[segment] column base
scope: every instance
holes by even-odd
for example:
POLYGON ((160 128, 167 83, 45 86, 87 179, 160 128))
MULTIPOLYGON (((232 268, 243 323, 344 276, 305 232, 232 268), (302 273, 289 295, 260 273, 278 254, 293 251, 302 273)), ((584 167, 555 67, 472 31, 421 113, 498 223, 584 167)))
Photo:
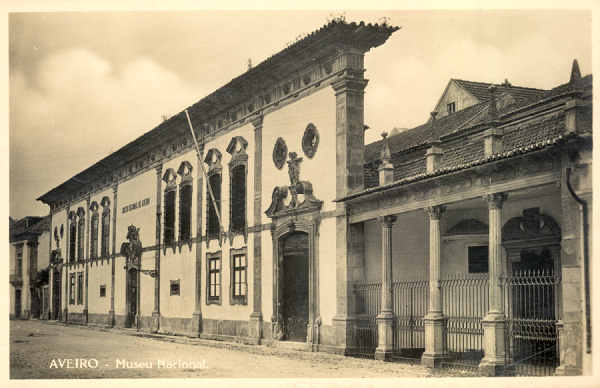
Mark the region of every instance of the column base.
POLYGON ((110 327, 114 327, 115 325, 115 314, 114 310, 109 310, 108 313, 108 324, 110 327))
POLYGON ((83 318, 83 324, 86 325, 88 324, 88 309, 84 309, 83 311, 83 315, 82 320, 83 318))
POLYGON ((505 337, 505 318, 503 313, 488 313, 482 321, 484 331, 483 346, 485 355, 479 365, 479 369, 482 374, 486 376, 497 376, 505 374, 506 368, 505 337))
POLYGON ((389 361, 393 353, 393 333, 395 316, 390 312, 381 312, 376 318, 378 330, 378 346, 375 352, 375 358, 378 360, 389 361))
POLYGON ((478 367, 479 371, 483 376, 492 377, 497 376, 501 376, 505 375, 506 370, 506 366, 504 362, 499 363, 499 362, 488 361, 484 359, 480 363, 478 367))
POLYGON ((332 323, 334 327, 335 331, 335 347, 341 350, 339 352, 345 355, 348 354, 349 350, 354 344, 349 344, 349 339, 351 336, 351 332, 356 318, 348 316, 334 316, 332 319, 332 323))
POLYGON ((262 313, 258 312, 253 312, 250 316, 248 326, 248 336, 251 338, 256 338, 259 344, 262 337, 262 328, 263 324, 262 313))
POLYGON ((63 311, 61 319, 62 317, 62 322, 67 323, 68 321, 68 309, 65 308, 63 311))
POLYGON ((153 311, 152 314, 151 331, 152 333, 156 333, 159 331, 160 325, 160 313, 156 311, 153 311))
POLYGON ((191 329, 190 336, 193 337, 200 337, 200 336, 202 332, 202 313, 199 311, 195 311, 192 315, 191 329))
POLYGON ((421 363, 424 366, 431 368, 436 368, 440 367, 442 362, 448 360, 447 349, 447 318, 440 313, 431 313, 424 317, 425 345, 425 351, 422 356, 421 363))
POLYGON ((21 317, 26 320, 26 319, 30 319, 30 317, 31 315, 29 310, 24 310, 24 311, 21 317))
POLYGON ((572 366, 566 365, 559 365, 555 370, 555 375, 560 376, 578 376, 582 375, 582 370, 583 369, 572 366))

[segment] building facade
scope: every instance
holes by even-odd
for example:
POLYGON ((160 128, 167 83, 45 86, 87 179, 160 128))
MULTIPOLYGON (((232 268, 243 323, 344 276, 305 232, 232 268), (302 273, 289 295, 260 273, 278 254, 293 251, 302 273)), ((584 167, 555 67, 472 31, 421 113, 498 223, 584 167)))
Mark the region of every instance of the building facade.
POLYGON ((583 333, 588 333, 589 239, 591 199, 591 78, 573 74, 570 83, 523 98, 504 90, 465 108, 364 147, 364 54, 385 42, 398 27, 333 21, 246 72, 218 90, 39 198, 50 206, 52 240, 51 300, 50 315, 67 322, 137 328, 141 330, 274 345, 287 341, 307 350, 369 355, 384 359, 413 353, 431 367, 453 362, 467 354, 488 374, 502 374, 537 346, 554 347, 557 356, 543 359, 561 373, 582 373, 587 353, 583 333), (559 330, 523 346, 504 340, 517 336, 520 319, 509 313, 526 302, 507 289, 508 275, 531 270, 544 279, 548 297, 543 300, 545 323, 534 322, 545 331, 559 330), (447 309, 457 304, 479 306, 468 315, 447 309), (464 295, 464 283, 484 285, 464 295), (452 346, 454 340, 470 342, 468 346, 452 346))

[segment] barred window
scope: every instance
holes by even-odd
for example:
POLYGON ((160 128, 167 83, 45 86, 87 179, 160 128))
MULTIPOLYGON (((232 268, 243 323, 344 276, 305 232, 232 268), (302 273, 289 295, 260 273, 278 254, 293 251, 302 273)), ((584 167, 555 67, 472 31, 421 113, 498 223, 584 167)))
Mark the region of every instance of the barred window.
POLYGON ((78 222, 77 243, 77 259, 79 260, 83 260, 84 258, 84 232, 85 224, 84 217, 80 215, 78 222))
POLYGON ((77 244, 76 246, 77 228, 75 223, 72 219, 70 226, 70 234, 69 255, 69 259, 70 263, 75 261, 76 254, 76 250, 77 244))
POLYGON ((164 245, 170 245, 174 243, 175 237, 175 194, 176 196, 175 190, 168 190, 165 192, 164 211, 164 245))
POLYGON ((79 272, 77 275, 77 304, 83 304, 83 293, 84 289, 83 288, 83 272, 79 272))
POLYGON ((233 254, 232 257, 231 269, 232 273, 231 278, 231 304, 247 304, 247 258, 245 252, 241 254, 233 254))
POLYGON ((189 241, 191 238, 191 224, 192 202, 192 186, 191 181, 180 184, 180 188, 179 197, 180 195, 179 208, 180 219, 179 237, 180 241, 189 241))
POLYGON ((106 297, 106 285, 100 285, 99 294, 100 297, 106 297))
POLYGON ((488 273, 488 246, 469 246, 468 249, 468 273, 488 273))
POLYGON ((97 213, 92 214, 91 224, 90 237, 91 242, 90 257, 94 259, 98 257, 98 227, 99 217, 97 213))
POLYGON ((207 274, 207 304, 220 304, 221 290, 221 258, 220 254, 215 254, 207 256, 208 269, 207 274))
MULTIPOLYGON (((220 230, 219 219, 212 200, 209 193, 207 193, 207 232, 208 240, 213 239, 219 239, 220 230)), ((215 173, 209 177, 209 183, 214 197, 214 201, 216 205, 219 210, 219 215, 220 217, 221 201, 221 174, 215 173)), ((207 189, 208 192, 208 186, 207 189)))
POLYGON ((107 207, 103 212, 102 217, 102 229, 101 252, 101 256, 107 258, 109 255, 109 239, 110 223, 109 225, 110 219, 110 211, 107 207))
POLYGON ((230 207, 230 217, 231 231, 234 233, 244 233, 246 225, 246 166, 242 164, 231 169, 230 207))
POLYGON ((69 293, 69 303, 71 304, 75 304, 75 293, 74 295, 75 289, 75 274, 73 273, 70 274, 69 293))

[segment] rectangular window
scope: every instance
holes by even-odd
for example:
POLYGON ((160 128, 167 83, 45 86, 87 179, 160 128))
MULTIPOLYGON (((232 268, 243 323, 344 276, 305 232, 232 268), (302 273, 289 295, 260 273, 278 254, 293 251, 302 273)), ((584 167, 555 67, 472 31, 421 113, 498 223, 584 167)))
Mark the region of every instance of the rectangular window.
POLYGON ((180 208, 180 230, 179 228, 180 241, 189 241, 191 238, 191 223, 192 201, 192 185, 190 180, 188 183, 180 185, 180 200, 179 204, 180 208))
POLYGON ((468 273, 488 273, 488 246, 469 246, 468 249, 468 273))
POLYGON ((246 166, 242 164, 235 167, 231 170, 230 207, 230 228, 233 233, 244 233, 246 226, 246 166))
POLYGON ((107 258, 109 257, 109 231, 110 229, 109 225, 110 219, 110 212, 108 209, 104 209, 102 216, 102 232, 101 249, 101 253, 102 257, 107 258))
POLYGON ((83 272, 79 272, 77 275, 77 304, 83 304, 83 294, 84 290, 83 277, 83 272))
POLYGON ((452 103, 447 104, 447 113, 450 114, 454 113, 456 111, 456 107, 455 102, 450 102, 452 103))
POLYGON ((99 292, 99 296, 102 297, 106 297, 106 285, 100 285, 99 292))
POLYGON ((177 280, 171 280, 170 283, 170 294, 171 296, 176 295, 180 295, 180 281, 179 279, 177 280))
POLYGON ((175 197, 176 193, 175 190, 169 190, 165 192, 164 217, 164 244, 167 246, 172 245, 175 240, 175 197))
POLYGON ((207 304, 220 304, 221 300, 221 256, 220 251, 219 253, 207 254, 207 264, 208 268, 207 273, 207 304))
POLYGON ((240 250, 232 250, 231 263, 231 304, 247 304, 247 258, 245 249, 240 250))
MULTIPOLYGON (((220 230, 219 219, 213 203, 208 192, 208 187, 207 189, 207 232, 208 240, 215 239, 219 239, 220 230)), ((221 213, 221 174, 214 174, 209 177, 210 188, 212 188, 212 192, 214 196, 214 201, 216 205, 219 210, 219 217, 221 213)))
POLYGON ((69 303, 71 304, 75 304, 75 274, 73 273, 70 274, 69 293, 69 303))

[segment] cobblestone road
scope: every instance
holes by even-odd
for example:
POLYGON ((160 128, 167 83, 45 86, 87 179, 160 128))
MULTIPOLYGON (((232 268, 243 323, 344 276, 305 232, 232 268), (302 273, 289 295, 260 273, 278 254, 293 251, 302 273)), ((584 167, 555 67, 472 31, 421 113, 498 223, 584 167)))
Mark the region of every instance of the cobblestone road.
POLYGON ((14 379, 65 378, 129 378, 142 377, 249 378, 328 378, 423 377, 430 376, 429 370, 420 366, 359 359, 326 354, 284 350, 263 346, 251 346, 218 344, 221 348, 184 342, 195 342, 184 338, 166 337, 162 339, 147 338, 124 334, 116 330, 104 331, 75 326, 65 326, 37 321, 10 321, 10 376, 14 379), (86 359, 88 368, 77 367, 75 359, 86 359), (65 363, 71 359, 71 368, 65 363), (166 367, 170 361, 173 368, 166 367))

